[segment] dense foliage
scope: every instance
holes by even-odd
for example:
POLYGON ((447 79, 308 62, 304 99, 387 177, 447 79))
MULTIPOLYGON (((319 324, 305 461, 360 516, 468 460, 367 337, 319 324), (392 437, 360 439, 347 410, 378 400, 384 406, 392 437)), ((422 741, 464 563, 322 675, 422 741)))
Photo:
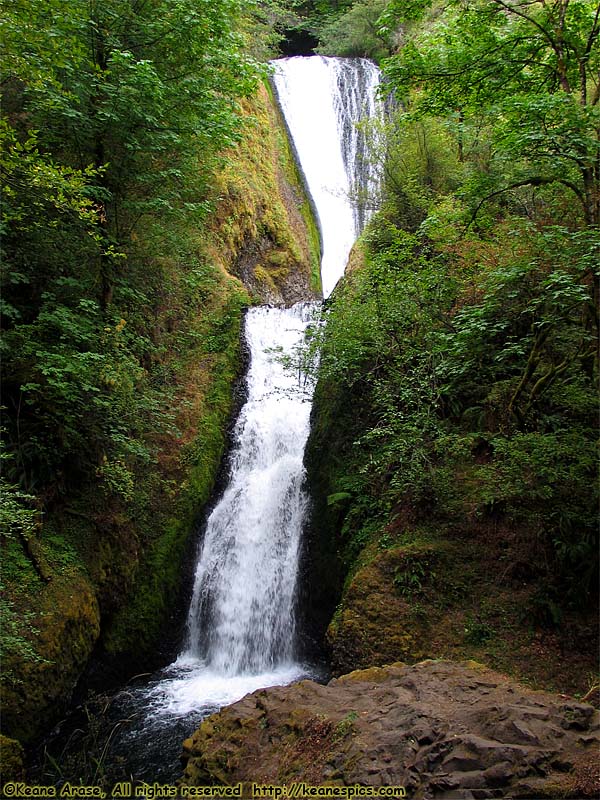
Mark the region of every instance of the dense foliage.
MULTIPOLYGON (((201 434, 175 457, 169 443, 186 439, 177 424, 188 412, 213 432, 223 427, 241 308, 248 300, 205 252, 206 221, 214 200, 214 174, 241 133, 238 100, 251 94, 282 32, 309 30, 326 54, 373 57, 382 63, 395 108, 377 137, 385 183, 384 202, 364 238, 365 264, 350 274, 328 308, 318 401, 325 405, 336 392, 353 404, 341 414, 348 450, 340 453, 328 503, 343 527, 348 565, 371 535, 401 511, 447 519, 492 518, 511 532, 512 564, 523 563, 540 587, 535 611, 541 621, 558 623, 565 608, 587 605, 597 585, 597 423, 600 232, 600 8, 591 0, 451 0, 443 4, 417 0, 268 0, 40 0, 34 4, 14 0, 3 14, 2 119, 0 123, 3 423, 2 542, 25 559, 40 585, 48 571, 37 548, 42 518, 67 505, 71 523, 59 522, 54 558, 72 564, 71 538, 94 529, 81 488, 92 486, 96 504, 131 512, 117 521, 121 538, 128 537, 127 521, 136 516, 153 535, 155 509, 180 490, 163 478, 171 459, 195 464, 200 499, 218 455, 217 437, 201 434)), ((31 622, 9 595, 2 602, 5 652, 32 660, 31 622)), ((148 571, 159 575, 181 543, 174 522, 163 539, 143 543, 148 571)), ((151 578, 131 616, 153 616, 151 578)), ((108 584, 132 580, 126 558, 121 573, 101 577, 108 584)), ((118 562, 119 547, 109 543, 103 558, 118 562)), ((16 569, 14 584, 27 584, 16 569)), ((127 636, 129 617, 118 634, 127 636)))
POLYGON ((331 56, 370 58, 378 62, 392 53, 396 38, 393 32, 380 22, 387 8, 387 0, 270 0, 259 4, 261 11, 260 17, 268 21, 280 51, 287 55, 310 55, 316 53, 331 56))
POLYGON ((403 31, 403 46, 383 66, 398 109, 388 120, 384 153, 385 201, 363 239, 365 265, 349 274, 330 307, 321 364, 321 403, 327 403, 328 386, 341 386, 353 405, 352 433, 356 437, 331 486, 330 505, 341 510, 348 564, 375 530, 380 530, 404 508, 414 514, 453 520, 494 519, 509 532, 512 566, 524 565, 539 589, 535 613, 540 621, 557 623, 564 608, 586 605, 596 594, 598 534, 597 447, 600 154, 599 69, 600 11, 596 3, 559 0, 543 4, 479 0, 465 4, 391 3, 380 22, 403 31))
MULTIPOLYGON (((3 293, 4 402, 7 407, 7 442, 14 457, 9 475, 30 490, 57 492, 99 469, 114 486, 127 493, 128 461, 149 456, 142 441, 145 422, 155 427, 164 411, 153 395, 149 368, 160 346, 151 318, 165 300, 152 291, 164 280, 157 253, 169 251, 184 262, 191 258, 184 243, 173 243, 182 226, 200 225, 207 208, 208 184, 218 153, 234 141, 237 131, 236 98, 253 89, 256 67, 240 53, 241 42, 234 32, 239 3, 117 2, 107 3, 54 2, 12 5, 4 19, 6 48, 2 80, 4 116, 2 169, 4 186, 3 293)), ((190 264, 190 280, 203 280, 190 264)))
MULTIPOLYGON (((174 514, 190 529, 190 511, 173 506, 192 484, 202 502, 219 457, 235 364, 241 309, 249 298, 209 257, 204 246, 208 215, 216 199, 212 183, 226 151, 239 139, 243 125, 238 102, 253 93, 264 68, 255 58, 271 45, 266 8, 240 0, 102 0, 44 0, 38 3, 11 2, 2 18, 3 58, 1 72, 0 170, 2 178, 2 299, 3 475, 1 509, 4 582, 11 585, 2 602, 4 655, 31 658, 31 626, 25 625, 33 594, 50 581, 54 568, 91 569, 98 582, 115 580, 126 593, 139 553, 160 545, 142 541, 124 520, 134 518, 147 540, 164 535, 155 513, 174 514), (110 540, 111 520, 128 508, 117 540, 110 540), (100 544, 95 519, 109 538, 100 544), (66 506, 71 517, 53 522, 66 506)), ((182 536, 174 522, 166 530, 171 542, 182 536)))

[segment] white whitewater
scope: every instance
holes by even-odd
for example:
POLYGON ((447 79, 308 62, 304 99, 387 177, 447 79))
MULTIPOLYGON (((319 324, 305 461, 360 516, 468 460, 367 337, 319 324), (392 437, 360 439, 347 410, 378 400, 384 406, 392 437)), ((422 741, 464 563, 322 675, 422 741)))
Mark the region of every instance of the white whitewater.
POLYGON ((251 309, 246 317, 246 338, 251 354, 247 385, 248 398, 237 420, 230 482, 221 500, 210 516, 199 561, 190 613, 186 656, 203 658, 210 667, 226 675, 252 674, 291 662, 295 637, 293 610, 300 538, 306 509, 306 499, 303 489, 303 454, 309 431, 311 385, 285 370, 277 354, 277 349, 289 354, 302 343, 304 331, 313 318, 313 304, 305 303, 286 309, 263 307, 251 309))
MULTIPOLYGON (((251 309, 246 315, 245 334, 250 353, 246 400, 235 427, 228 486, 208 518, 198 558, 184 651, 145 694, 150 716, 159 717, 206 713, 229 703, 258 688, 288 683, 308 673, 296 659, 295 604, 299 550, 307 503, 303 488, 303 454, 308 435, 312 387, 282 367, 281 353, 290 355, 301 345, 306 330, 313 320, 316 304, 301 303, 289 309, 265 307, 251 309)), ((274 61, 277 94, 320 220, 323 243, 322 273, 324 293, 327 297, 343 273, 351 247, 369 215, 369 210, 350 201, 358 186, 375 195, 378 178, 365 156, 366 139, 354 123, 378 113, 375 97, 379 76, 377 68, 367 60, 308 57, 274 61)))
POLYGON ((368 155, 368 136, 360 122, 379 118, 382 106, 376 99, 381 74, 373 63, 365 59, 348 59, 311 56, 280 59, 273 62, 275 70, 273 79, 280 104, 319 217, 323 243, 321 271, 324 297, 328 297, 343 274, 351 248, 370 215, 379 195, 379 181, 378 168, 368 155))
POLYGON ((245 335, 251 356, 247 379, 247 399, 236 421, 228 487, 208 518, 198 559, 184 651, 172 668, 173 677, 162 681, 151 691, 159 712, 185 714, 201 706, 222 706, 259 687, 287 683, 307 672, 295 659, 295 620, 294 607, 300 539, 308 500, 303 489, 303 453, 308 436, 312 383, 284 368, 280 354, 290 354, 303 343, 304 332, 314 318, 315 303, 301 303, 289 308, 257 307, 246 312, 245 335))

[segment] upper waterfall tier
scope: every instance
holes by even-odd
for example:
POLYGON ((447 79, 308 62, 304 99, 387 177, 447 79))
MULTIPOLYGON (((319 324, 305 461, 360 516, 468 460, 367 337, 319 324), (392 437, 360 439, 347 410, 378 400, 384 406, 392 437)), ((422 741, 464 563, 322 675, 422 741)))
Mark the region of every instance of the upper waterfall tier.
POLYGON ((323 248, 321 271, 324 297, 329 296, 344 271, 352 245, 362 230, 376 202, 379 192, 378 167, 368 152, 369 135, 358 122, 378 117, 381 105, 377 100, 380 72, 373 63, 365 59, 348 59, 312 56, 280 59, 273 62, 275 69, 273 80, 281 107, 302 169, 319 217, 323 248))

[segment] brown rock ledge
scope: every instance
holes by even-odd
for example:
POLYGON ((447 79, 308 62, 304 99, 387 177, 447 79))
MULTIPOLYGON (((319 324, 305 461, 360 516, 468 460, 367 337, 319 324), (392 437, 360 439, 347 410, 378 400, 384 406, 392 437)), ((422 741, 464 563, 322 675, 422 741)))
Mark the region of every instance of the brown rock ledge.
POLYGON ((600 745, 599 714, 592 706, 561 695, 532 691, 475 662, 425 661, 410 667, 400 663, 350 673, 323 686, 308 680, 289 686, 257 691, 208 718, 184 745, 184 785, 257 783, 282 784, 301 781, 312 784, 349 785, 359 783, 370 786, 405 785, 408 798, 420 799, 597 797, 599 792, 598 758, 600 745))

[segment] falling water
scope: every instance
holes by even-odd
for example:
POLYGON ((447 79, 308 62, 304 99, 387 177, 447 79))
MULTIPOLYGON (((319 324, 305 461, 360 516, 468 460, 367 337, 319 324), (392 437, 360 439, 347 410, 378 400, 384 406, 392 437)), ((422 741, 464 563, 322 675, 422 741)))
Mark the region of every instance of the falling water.
POLYGON ((198 557, 184 649, 171 670, 173 676, 161 681, 150 693, 156 713, 184 714, 204 706, 210 710, 240 697, 255 688, 289 682, 307 672, 295 659, 295 621, 294 608, 299 546, 307 501, 303 486, 303 452, 308 437, 312 381, 287 369, 282 354, 291 355, 302 343, 306 329, 314 318, 315 303, 300 303, 290 308, 257 307, 247 311, 244 334, 252 357, 246 379, 247 398, 235 425, 228 486, 208 518, 198 557))
POLYGON ((262 307, 250 310, 246 322, 246 337, 252 356, 247 382, 248 398, 237 420, 230 482, 221 500, 209 518, 197 571, 189 618, 186 657, 203 658, 209 667, 226 675, 252 674, 290 663, 294 654, 294 601, 299 545, 306 505, 303 487, 303 453, 309 430, 310 384, 287 372, 276 354, 276 347, 288 354, 301 343, 303 333, 313 316, 313 304, 305 303, 286 309, 262 307))
MULTIPOLYGON (((208 518, 199 551, 185 644, 179 658, 144 686, 122 692, 113 704, 120 726, 125 718, 135 722, 110 738, 114 753, 140 778, 169 778, 177 773, 179 743, 204 716, 258 688, 288 683, 311 672, 297 660, 294 611, 300 539, 307 501, 303 489, 303 453, 308 435, 312 385, 283 368, 283 360, 299 347, 314 315, 315 304, 301 303, 291 308, 254 307, 246 314, 245 335, 251 356, 247 378, 247 399, 236 422, 227 487, 208 518)), ((368 204, 351 201, 359 189, 375 197, 378 176, 366 156, 366 137, 354 123, 376 114, 377 68, 365 59, 297 58, 275 61, 274 80, 278 97, 319 217, 323 244, 322 272, 324 295, 328 296, 343 273, 351 247, 369 215, 368 204)))
MULTIPOLYGON (((299 547, 306 506, 303 484, 303 454, 309 431, 311 387, 286 371, 278 354, 291 354, 300 344, 314 314, 314 304, 304 303, 287 309, 260 307, 247 312, 245 333, 251 356, 247 382, 247 400, 236 423, 228 487, 209 517, 198 558, 185 647, 174 667, 175 677, 159 684, 155 693, 160 709, 182 714, 208 701, 223 705, 253 688, 294 680, 306 670, 295 660, 295 620, 294 609, 299 547)), ((320 220, 323 243, 322 272, 325 296, 329 294, 343 273, 351 247, 369 215, 367 204, 353 202, 359 190, 376 195, 377 173, 366 155, 367 138, 356 123, 378 114, 375 97, 380 73, 372 63, 363 59, 301 57, 274 61, 274 81, 281 107, 320 220)))
POLYGON ((324 296, 328 297, 344 271, 351 248, 376 205, 379 194, 379 171, 374 159, 369 157, 369 135, 376 136, 357 123, 378 118, 382 110, 377 98, 380 70, 367 59, 346 59, 312 56, 275 60, 274 84, 307 184, 318 213, 323 243, 321 270, 324 296))

